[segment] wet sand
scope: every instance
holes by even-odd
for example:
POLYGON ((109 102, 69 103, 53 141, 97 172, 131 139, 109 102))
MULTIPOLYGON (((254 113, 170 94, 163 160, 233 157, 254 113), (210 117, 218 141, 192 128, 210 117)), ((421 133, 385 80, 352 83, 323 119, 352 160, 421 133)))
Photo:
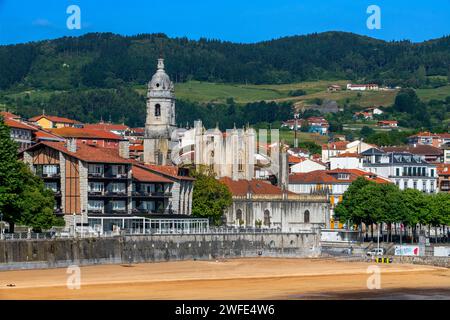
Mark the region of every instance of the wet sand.
POLYGON ((235 300, 246 299, 420 299, 426 298, 450 299, 450 269, 427 266, 402 264, 377 264, 381 271, 381 290, 367 290, 367 280, 371 274, 367 273, 367 267, 375 264, 360 262, 342 262, 329 259, 294 259, 253 258, 249 259, 233 259, 222 261, 187 261, 129 265, 115 265, 87 266, 81 268, 81 289, 67 289, 67 269, 8 271, 0 272, 0 299, 227 299, 235 300))

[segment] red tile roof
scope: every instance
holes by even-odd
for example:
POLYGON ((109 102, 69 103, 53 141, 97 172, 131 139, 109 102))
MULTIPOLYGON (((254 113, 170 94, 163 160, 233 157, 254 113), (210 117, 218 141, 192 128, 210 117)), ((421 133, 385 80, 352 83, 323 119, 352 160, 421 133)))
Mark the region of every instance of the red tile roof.
POLYGON ((77 144, 77 152, 69 152, 67 149, 66 143, 62 142, 54 142, 46 141, 35 145, 28 149, 29 150, 36 148, 40 146, 47 146, 54 149, 76 158, 86 162, 97 163, 112 163, 125 164, 133 162, 131 159, 125 159, 119 156, 119 153, 117 149, 105 148, 83 144, 77 144))
POLYGON ((0 114, 6 119, 20 119, 21 117, 10 112, 6 111, 1 111, 0 114))
POLYGON ((350 143, 347 141, 335 141, 337 142, 332 142, 327 144, 323 144, 322 146, 322 150, 343 150, 347 149, 347 145, 350 143))
POLYGON ((450 164, 446 164, 440 163, 436 165, 437 167, 437 171, 438 175, 443 175, 448 176, 446 175, 450 176, 450 164))
POLYGON ((139 152, 144 151, 144 146, 141 144, 137 145, 130 145, 129 149, 131 150, 129 151, 139 152))
POLYGON ((345 153, 338 154, 336 157, 343 158, 347 158, 351 157, 362 158, 362 156, 360 154, 356 153, 345 152, 345 153))
POLYGON ((139 162, 135 161, 136 166, 137 165, 153 171, 158 172, 164 175, 174 178, 182 180, 187 180, 194 181, 195 179, 191 177, 185 176, 181 176, 178 174, 179 168, 175 166, 161 165, 156 165, 146 164, 139 162))
POLYGON ((61 123, 76 124, 80 124, 81 122, 67 118, 63 117, 47 115, 39 115, 41 116, 36 116, 34 117, 29 119, 29 121, 35 122, 41 120, 39 119, 45 118, 53 122, 61 123))
POLYGON ((409 138, 418 137, 434 137, 438 138, 438 135, 436 134, 434 134, 430 132, 426 131, 427 132, 420 132, 414 135, 409 136, 409 138))
POLYGON ((121 136, 115 134, 109 131, 100 130, 96 130, 85 128, 81 128, 66 127, 62 128, 50 129, 51 132, 66 138, 94 139, 113 140, 124 140, 121 136))
POLYGON ((133 165, 132 170, 132 174, 133 178, 141 182, 154 182, 169 183, 173 183, 173 181, 168 179, 149 170, 137 165, 133 165))
POLYGON ((34 132, 34 135, 37 141, 43 141, 41 140, 50 141, 64 141, 66 140, 62 137, 44 130, 38 130, 34 132))
POLYGON ((111 131, 125 131, 130 129, 129 127, 123 124, 100 123, 99 123, 95 124, 86 124, 85 123, 84 128, 96 130, 111 131))
MULTIPOLYGON (((235 196, 245 196, 249 191, 253 194, 264 195, 282 195, 282 190, 277 186, 275 186, 267 182, 255 179, 251 180, 233 180, 228 177, 225 177, 218 180, 226 185, 234 197, 235 196)), ((292 192, 288 192, 289 194, 293 194, 292 192)))
POLYGON ((21 129, 26 130, 34 131, 38 130, 36 128, 22 122, 15 120, 12 118, 6 118, 5 116, 4 121, 4 123, 9 127, 21 129))
POLYGON ((306 158, 294 156, 292 155, 288 155, 288 163, 300 163, 304 161, 305 159, 306 158))
POLYGON ((337 184, 341 183, 348 184, 354 181, 359 177, 364 177, 368 179, 377 183, 390 183, 390 181, 386 179, 379 177, 372 173, 357 169, 335 169, 333 170, 318 170, 306 173, 296 173, 289 176, 289 182, 295 184, 337 184), (338 179, 337 174, 341 173, 348 174, 348 179, 338 179))

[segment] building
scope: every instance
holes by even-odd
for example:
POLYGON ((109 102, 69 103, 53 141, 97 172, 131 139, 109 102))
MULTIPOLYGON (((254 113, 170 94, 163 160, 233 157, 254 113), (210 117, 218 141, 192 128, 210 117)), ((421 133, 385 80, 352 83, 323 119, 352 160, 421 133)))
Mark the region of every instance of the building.
POLYGON ((343 88, 339 85, 329 85, 327 89, 328 92, 335 92, 343 90, 341 89, 343 88))
POLYGON ((382 120, 377 122, 377 125, 382 128, 397 128, 398 126, 398 122, 395 120, 382 120))
POLYGON ((306 173, 297 173, 289 175, 289 183, 288 190, 295 193, 303 195, 326 195, 329 197, 330 211, 330 221, 329 225, 333 226, 334 222, 334 208, 342 199, 343 194, 348 188, 357 178, 362 177, 377 183, 390 183, 390 180, 380 177, 375 174, 358 169, 337 169, 333 170, 319 170, 306 173))
POLYGON ((354 114, 354 118, 358 119, 371 120, 373 119, 373 114, 369 112, 365 111, 361 112, 355 112, 354 114))
POLYGON ((289 159, 290 169, 290 173, 305 173, 318 170, 325 170, 327 166, 319 161, 303 157, 301 158, 296 158, 299 160, 295 161, 291 161, 291 156, 289 156, 290 161, 289 159))
POLYGON ((330 142, 322 145, 322 154, 321 156, 322 162, 328 162, 330 158, 338 155, 338 154, 346 152, 347 146, 350 143, 347 141, 338 141, 334 142, 330 142))
POLYGON ((354 153, 346 152, 337 155, 330 158, 330 168, 331 170, 338 169, 363 169, 363 156, 357 153, 354 153))
POLYGON ((442 162, 444 153, 442 149, 428 145, 422 145, 417 145, 399 146, 385 147, 381 148, 382 151, 387 152, 407 152, 419 156, 424 157, 425 161, 430 162, 442 162))
POLYGON ((40 128, 45 129, 59 128, 68 127, 80 127, 82 126, 81 122, 74 120, 62 117, 48 115, 42 114, 42 115, 34 117, 29 119, 29 121, 39 126, 40 128))
POLYGON ((84 126, 83 126, 85 129, 103 131, 108 131, 114 134, 118 135, 122 137, 126 137, 127 133, 131 130, 127 125, 123 124, 114 124, 109 122, 105 122, 101 121, 101 122, 94 124, 84 124, 84 126))
POLYGON ((96 145, 100 147, 107 148, 118 148, 120 141, 125 140, 122 137, 109 131, 90 129, 86 128, 64 127, 65 128, 50 129, 51 132, 67 139, 76 139, 77 143, 92 145, 96 145))
POLYGON ((409 137, 408 138, 408 144, 411 145, 429 145, 438 148, 447 143, 450 143, 450 133, 435 134, 428 132, 420 132, 416 134, 409 137))
POLYGON ((288 191, 284 191, 280 188, 269 183, 258 180, 233 180, 229 178, 223 178, 219 180, 227 186, 232 194, 233 202, 231 206, 225 210, 224 217, 225 223, 230 226, 255 227, 260 226, 263 228, 276 228, 286 232, 310 231, 314 228, 323 227, 327 225, 329 211, 329 207, 326 195, 299 195, 288 191))
POLYGON ((347 90, 354 91, 374 91, 379 90, 379 86, 376 84, 347 84, 347 90))
POLYGON ((393 182, 402 190, 410 188, 428 193, 432 193, 436 192, 437 186, 437 178, 438 178, 436 165, 425 161, 424 157, 407 152, 386 152, 376 148, 372 148, 361 153, 364 158, 363 163, 364 170, 369 171, 381 177, 387 178, 393 182))
POLYGON ((169 218, 173 216, 187 216, 191 214, 192 178, 178 174, 178 168, 153 168, 129 159, 128 141, 121 141, 118 149, 107 148, 77 143, 75 139, 70 139, 65 142, 42 142, 31 147, 21 153, 22 160, 28 164, 33 172, 44 180, 46 187, 54 191, 56 202, 55 213, 64 217, 67 226, 74 226, 81 223, 97 224, 100 220, 104 231, 111 231, 112 226, 117 224, 117 219, 122 220, 122 227, 132 228, 124 223, 133 223, 133 216, 148 217, 163 216, 169 218))
POLYGON ((448 143, 446 144, 441 146, 441 148, 443 152, 443 162, 447 164, 449 164, 450 162, 450 143, 448 143))
POLYGON ((318 133, 322 135, 326 135, 328 131, 329 127, 329 123, 328 122, 325 118, 321 117, 311 117, 307 119, 308 127, 309 125, 309 129, 308 131, 312 133, 318 133))
POLYGON ((363 111, 371 113, 373 115, 380 115, 384 113, 384 111, 379 108, 373 107, 369 107, 371 108, 367 108, 363 111))
POLYGON ((174 86, 168 75, 164 71, 164 59, 158 59, 157 71, 153 76, 148 85, 147 104, 147 114, 145 126, 144 143, 144 159, 145 163, 164 165, 171 163, 170 155, 171 153, 171 143, 172 132, 176 130, 175 113, 175 101, 174 86))
POLYGON ((438 184, 439 193, 440 192, 445 192, 450 193, 450 163, 445 164, 443 163, 439 163, 441 164, 437 164, 438 184))
POLYGON ((18 145, 18 150, 20 151, 24 150, 32 145, 33 141, 33 133, 38 130, 30 125, 21 121, 20 117, 8 112, 1 112, 0 114, 3 116, 5 125, 10 128, 10 135, 11 139, 15 141, 18 145))

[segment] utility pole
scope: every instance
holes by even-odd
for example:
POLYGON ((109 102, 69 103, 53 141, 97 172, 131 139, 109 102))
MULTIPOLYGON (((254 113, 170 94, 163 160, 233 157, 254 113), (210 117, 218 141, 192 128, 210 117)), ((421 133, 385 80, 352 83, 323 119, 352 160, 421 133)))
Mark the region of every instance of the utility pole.
POLYGON ((298 146, 298 138, 297 134, 298 128, 298 120, 299 114, 294 114, 295 121, 294 130, 295 137, 294 138, 294 147, 297 148, 298 146))

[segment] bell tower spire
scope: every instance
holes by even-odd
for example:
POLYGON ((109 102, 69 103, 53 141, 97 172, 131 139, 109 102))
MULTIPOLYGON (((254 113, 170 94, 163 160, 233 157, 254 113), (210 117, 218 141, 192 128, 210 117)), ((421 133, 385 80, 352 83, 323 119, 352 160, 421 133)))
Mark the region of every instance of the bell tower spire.
POLYGON ((152 164, 165 165, 170 163, 170 140, 172 132, 176 129, 175 114, 175 101, 174 86, 164 69, 164 60, 161 56, 157 61, 157 70, 148 85, 147 102, 147 111, 145 132, 144 141, 144 162, 152 164))

